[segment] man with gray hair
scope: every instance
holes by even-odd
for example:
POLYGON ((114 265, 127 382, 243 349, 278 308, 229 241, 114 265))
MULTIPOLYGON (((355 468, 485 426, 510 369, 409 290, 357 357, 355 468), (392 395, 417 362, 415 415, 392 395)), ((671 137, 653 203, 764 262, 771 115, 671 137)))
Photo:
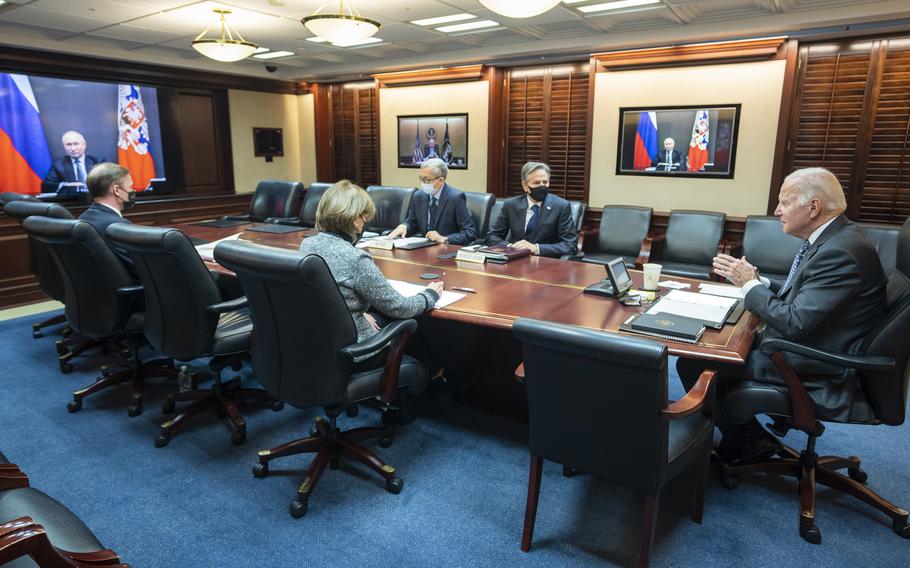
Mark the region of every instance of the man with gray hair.
MULTIPOLYGON (((808 168, 793 172, 783 181, 775 214, 779 217, 783 232, 805 240, 794 258, 787 280, 781 285, 771 283, 744 257, 739 259, 721 254, 714 259, 714 271, 742 288, 744 307, 761 318, 767 327, 743 367, 710 364, 723 381, 718 388, 721 397, 743 380, 753 380, 784 388, 784 382, 769 356, 760 351, 761 342, 778 337, 807 346, 833 352, 855 352, 864 337, 879 323, 885 312, 886 281, 878 255, 859 228, 844 215, 846 204, 840 183, 830 171, 820 168, 808 168)), ((842 421, 849 420, 854 398, 862 395, 854 377, 808 359, 786 354, 787 361, 801 376, 812 375, 804 384, 815 405, 816 414, 821 418, 842 421)), ((776 444, 754 419, 748 424, 732 424, 724 414, 723 405, 718 405, 717 424, 725 436, 717 451, 723 461, 732 462, 760 457, 777 450, 776 444)), ((686 386, 693 386, 704 365, 680 358, 676 366, 686 386)))
MULTIPOLYGON (((106 230, 109 225, 122 222, 132 223, 123 216, 122 212, 132 206, 135 202, 135 195, 132 178, 128 169, 117 164, 108 162, 103 162, 92 168, 87 177, 87 186, 95 201, 81 214, 79 219, 88 223, 94 227, 102 237, 106 239, 106 230)), ((138 274, 128 253, 116 247, 111 247, 133 276, 135 281, 139 281, 138 274)))
POLYGON ((449 168, 444 161, 438 158, 431 158, 422 162, 419 173, 420 191, 413 196, 405 221, 392 231, 388 237, 395 238, 407 236, 421 236, 442 244, 468 244, 477 237, 477 229, 466 205, 466 197, 464 193, 446 183, 449 168))
POLYGON ((53 161, 51 168, 45 176, 42 185, 42 193, 57 192, 60 198, 73 197, 85 191, 87 175, 96 164, 104 162, 104 158, 85 154, 86 148, 86 141, 81 133, 72 130, 64 133, 61 138, 65 153, 65 155, 53 161))
POLYGON ((559 257, 563 255, 573 255, 577 253, 577 228, 571 214, 571 208, 569 202, 554 194, 548 193, 550 168, 543 162, 526 162, 521 171, 522 186, 524 194, 506 200, 499 215, 492 225, 486 239, 488 245, 507 244, 511 241, 511 247, 530 250, 531 254, 550 257, 559 257))

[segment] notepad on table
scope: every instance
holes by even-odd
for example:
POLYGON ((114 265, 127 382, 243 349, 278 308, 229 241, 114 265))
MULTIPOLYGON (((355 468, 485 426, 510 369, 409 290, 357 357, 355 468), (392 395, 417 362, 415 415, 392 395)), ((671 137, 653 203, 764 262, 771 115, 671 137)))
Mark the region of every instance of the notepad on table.
MULTIPOLYGON (((428 287, 396 280, 388 280, 392 287, 402 295, 408 297, 416 295, 428 287)), ((435 308, 440 309, 445 307, 464 298, 466 294, 453 292, 444 290, 434 305, 435 308)))
POLYGON ((645 313, 652 314, 671 314, 695 319, 703 321, 705 325, 718 329, 722 327, 726 321, 728 316, 738 303, 738 299, 683 291, 679 290, 673 290, 663 297, 645 313))
POLYGON ((672 314, 656 314, 642 313, 630 318, 619 326, 620 330, 661 338, 691 343, 695 343, 702 337, 705 327, 701 320, 686 317, 672 314))

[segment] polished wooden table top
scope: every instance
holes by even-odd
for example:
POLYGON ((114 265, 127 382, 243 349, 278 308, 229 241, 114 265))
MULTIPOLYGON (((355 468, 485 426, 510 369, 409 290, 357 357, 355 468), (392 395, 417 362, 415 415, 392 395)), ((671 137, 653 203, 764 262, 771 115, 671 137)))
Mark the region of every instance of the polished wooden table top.
MULTIPOLYGON (((445 273, 446 288, 459 287, 474 288, 477 292, 441 310, 434 310, 431 317, 455 320, 489 327, 509 329, 517 317, 531 318, 615 332, 622 321, 647 308, 624 306, 615 299, 581 293, 583 288, 606 277, 604 268, 598 265, 531 256, 504 264, 477 264, 436 257, 455 252, 459 246, 437 245, 410 251, 367 249, 385 275, 391 279, 421 283, 420 274, 428 272, 445 273)), ((746 312, 735 325, 728 325, 720 330, 707 329, 699 343, 691 344, 669 340, 664 341, 673 355, 743 364, 756 334, 757 319, 746 312)), ((240 239, 264 245, 296 250, 303 238, 314 230, 277 234, 246 230, 256 225, 244 225, 220 229, 186 224, 176 226, 192 238, 212 241, 242 232, 240 239)), ((642 276, 640 271, 630 271, 635 285, 641 286, 642 276)), ((673 280, 690 283, 695 291, 699 281, 674 276, 673 280)), ((214 265, 215 270, 225 270, 214 265)))

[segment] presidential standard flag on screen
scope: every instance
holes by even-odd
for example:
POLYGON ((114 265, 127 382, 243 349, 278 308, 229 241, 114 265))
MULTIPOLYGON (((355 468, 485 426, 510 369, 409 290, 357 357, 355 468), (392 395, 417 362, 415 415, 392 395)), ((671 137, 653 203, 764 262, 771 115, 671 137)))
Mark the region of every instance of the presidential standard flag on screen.
POLYGON ((651 166, 653 160, 656 159, 658 153, 656 116, 656 112, 641 112, 636 134, 634 156, 633 169, 642 170, 651 166))
POLYGON ((40 194, 42 180, 51 168, 51 158, 38 107, 27 76, 0 73, 0 192, 13 192, 27 194, 40 194))
POLYGON ((452 148, 449 136, 449 127, 448 120, 446 120, 446 126, 444 135, 444 139, 442 149, 441 159, 448 165, 452 160, 452 148))
POLYGON ((695 172, 700 171, 708 161, 709 127, 709 120, 707 110, 701 109, 696 112, 692 133, 692 137, 688 154, 688 171, 695 172))
POLYGON ((412 157, 414 164, 419 164, 424 161, 423 153, 421 145, 421 139, 419 131, 419 120, 417 123, 415 145, 412 157))
POLYGON ((120 84, 118 91, 118 114, 119 118, 118 163, 129 170, 136 190, 141 191, 149 187, 151 179, 155 177, 154 165, 150 150, 149 130, 139 88, 133 85, 126 85, 120 84))

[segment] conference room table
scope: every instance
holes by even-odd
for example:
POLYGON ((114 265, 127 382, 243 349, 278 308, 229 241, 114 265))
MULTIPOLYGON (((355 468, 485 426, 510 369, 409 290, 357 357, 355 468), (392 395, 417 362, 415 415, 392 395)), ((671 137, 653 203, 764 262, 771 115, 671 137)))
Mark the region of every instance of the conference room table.
MULTIPOLYGON (((457 287, 473 288, 477 293, 466 293, 464 298, 442 309, 436 309, 420 318, 420 333, 434 337, 437 347, 433 350, 445 354, 446 376, 469 375, 472 383, 481 375, 491 376, 480 398, 514 397, 514 388, 502 385, 504 375, 509 378, 521 359, 519 346, 511 336, 511 326, 517 318, 530 318, 620 333, 619 325, 633 315, 646 310, 647 306, 625 306, 616 299, 582 293, 585 287, 605 278, 605 271, 602 265, 532 256, 501 264, 476 264, 443 257, 456 252, 460 247, 453 245, 436 245, 414 250, 366 249, 387 278, 414 283, 427 283, 419 277, 428 273, 438 274, 444 281, 447 290, 457 287)), ((707 328, 699 342, 692 344, 679 341, 661 340, 672 354, 680 357, 743 364, 751 347, 758 324, 757 318, 746 312, 737 321, 718 330, 707 328)), ((297 250, 302 239, 317 233, 312 229, 280 234, 252 231, 259 223, 222 228, 183 224, 176 227, 198 242, 210 242, 240 233, 240 239, 262 245, 297 250)), ((700 281, 673 276, 661 278, 690 284, 689 290, 697 292, 700 281)), ((642 285, 642 273, 633 269, 630 273, 636 288, 642 285)), ((519 404, 506 414, 522 413, 523 402, 519 404)), ((230 272, 214 263, 208 263, 213 270, 230 272)))

